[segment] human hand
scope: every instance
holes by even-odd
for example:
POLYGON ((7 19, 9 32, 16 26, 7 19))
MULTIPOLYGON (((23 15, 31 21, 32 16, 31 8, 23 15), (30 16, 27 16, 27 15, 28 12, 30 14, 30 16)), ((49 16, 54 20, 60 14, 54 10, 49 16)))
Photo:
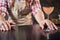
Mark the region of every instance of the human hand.
POLYGON ((11 26, 13 26, 17 24, 11 19, 12 20, 8 20, 11 26))
POLYGON ((11 26, 9 22, 5 20, 5 19, 1 14, 0 16, 0 30, 3 31, 7 31, 11 29, 11 26))
POLYGON ((56 25, 54 23, 47 19, 44 20, 40 22, 40 26, 43 30, 44 28, 45 23, 49 29, 52 30, 57 30, 58 29, 56 25))
POLYGON ((7 21, 1 21, 0 19, 0 30, 2 31, 6 31, 11 30, 11 26, 9 22, 7 21))

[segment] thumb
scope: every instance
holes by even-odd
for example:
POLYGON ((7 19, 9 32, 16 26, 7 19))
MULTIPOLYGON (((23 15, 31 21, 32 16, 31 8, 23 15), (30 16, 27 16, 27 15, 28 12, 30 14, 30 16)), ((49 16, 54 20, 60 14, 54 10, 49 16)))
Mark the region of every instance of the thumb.
POLYGON ((40 28, 43 29, 44 29, 44 27, 41 23, 40 25, 40 28))

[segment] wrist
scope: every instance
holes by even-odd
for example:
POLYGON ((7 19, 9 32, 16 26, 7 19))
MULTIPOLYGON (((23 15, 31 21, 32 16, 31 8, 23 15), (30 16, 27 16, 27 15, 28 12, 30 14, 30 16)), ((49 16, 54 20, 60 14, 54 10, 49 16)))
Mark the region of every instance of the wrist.
POLYGON ((5 21, 5 18, 1 15, 0 14, 0 19, 1 21, 5 21))

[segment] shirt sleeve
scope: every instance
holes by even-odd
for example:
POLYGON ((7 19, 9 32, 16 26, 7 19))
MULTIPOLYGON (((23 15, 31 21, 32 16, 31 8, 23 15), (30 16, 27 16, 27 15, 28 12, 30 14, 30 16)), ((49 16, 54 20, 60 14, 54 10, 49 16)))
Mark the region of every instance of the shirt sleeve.
POLYGON ((8 1, 6 0, 0 0, 0 15, 1 15, 8 19, 9 13, 7 8, 8 6, 8 1))
POLYGON ((0 14, 4 14, 7 13, 7 4, 5 0, 0 0, 0 14))
POLYGON ((32 12, 34 15, 40 12, 41 13, 42 13, 40 1, 38 0, 34 0, 36 1, 36 5, 35 3, 32 7, 32 12))

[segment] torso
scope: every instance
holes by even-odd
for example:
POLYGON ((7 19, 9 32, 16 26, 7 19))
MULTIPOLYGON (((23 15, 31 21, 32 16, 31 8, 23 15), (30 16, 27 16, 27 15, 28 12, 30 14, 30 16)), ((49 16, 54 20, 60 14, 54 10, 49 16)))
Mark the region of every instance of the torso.
POLYGON ((31 13, 28 13, 28 15, 20 15, 20 13, 19 12, 25 8, 26 5, 25 2, 19 1, 18 3, 18 7, 19 13, 18 11, 18 17, 17 22, 19 26, 28 25, 32 25, 32 18, 31 13))

